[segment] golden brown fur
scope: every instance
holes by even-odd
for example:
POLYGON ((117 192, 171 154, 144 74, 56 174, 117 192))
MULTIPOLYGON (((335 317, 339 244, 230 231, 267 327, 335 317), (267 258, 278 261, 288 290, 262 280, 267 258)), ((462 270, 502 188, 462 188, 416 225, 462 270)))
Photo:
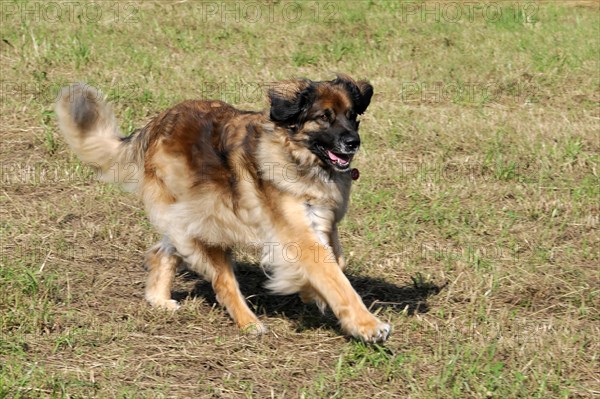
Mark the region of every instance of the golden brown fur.
POLYGON ((340 74, 334 81, 293 80, 276 83, 269 92, 270 109, 263 112, 240 111, 221 101, 185 101, 162 113, 128 139, 120 136, 110 106, 103 101, 98 91, 80 84, 65 88, 56 108, 61 128, 68 142, 81 159, 98 167, 104 180, 114 180, 141 194, 150 221, 165 237, 147 253, 146 262, 149 272, 145 297, 152 305, 172 309, 179 307, 169 294, 177 265, 181 260, 212 283, 218 301, 224 306, 240 328, 260 333, 266 329, 248 306, 239 289, 232 267, 230 252, 234 245, 258 245, 263 247, 263 264, 271 270, 267 288, 282 294, 300 293, 303 300, 316 302, 322 310, 326 305, 331 308, 348 334, 372 342, 386 340, 391 326, 381 322, 369 312, 342 272, 345 265, 336 226, 346 213, 351 183, 350 162, 360 143, 357 116, 366 110, 372 95, 372 86, 366 81, 357 82, 340 74))

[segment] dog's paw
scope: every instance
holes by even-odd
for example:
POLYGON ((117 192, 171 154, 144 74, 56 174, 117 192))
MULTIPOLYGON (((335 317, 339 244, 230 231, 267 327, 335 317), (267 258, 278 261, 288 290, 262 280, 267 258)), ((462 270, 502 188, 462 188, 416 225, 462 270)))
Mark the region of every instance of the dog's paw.
POLYGON ((377 327, 374 329, 367 342, 376 343, 381 343, 385 342, 388 338, 391 332, 391 326, 387 323, 378 323, 377 327))
POLYGON ((262 323, 260 321, 256 321, 240 328, 240 331, 244 334, 254 336, 258 336, 264 334, 268 331, 267 327, 262 323))
POLYGON ((391 328, 390 324, 381 322, 375 318, 375 320, 371 322, 358 326, 350 330, 351 335, 365 342, 370 343, 381 343, 385 342, 388 338, 391 332, 391 328))
POLYGON ((168 300, 164 299, 150 298, 146 298, 152 307, 156 307, 156 308, 174 311, 178 310, 180 308, 180 304, 175 300, 169 299, 168 300))

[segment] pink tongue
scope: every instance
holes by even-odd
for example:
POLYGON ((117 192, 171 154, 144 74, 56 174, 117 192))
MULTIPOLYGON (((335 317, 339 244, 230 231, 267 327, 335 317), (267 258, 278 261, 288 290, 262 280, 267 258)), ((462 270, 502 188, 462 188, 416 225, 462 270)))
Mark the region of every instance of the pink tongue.
POLYGON ((343 159, 339 157, 333 153, 331 151, 327 150, 327 153, 329 157, 332 161, 336 162, 342 165, 344 165, 348 164, 348 161, 343 159))

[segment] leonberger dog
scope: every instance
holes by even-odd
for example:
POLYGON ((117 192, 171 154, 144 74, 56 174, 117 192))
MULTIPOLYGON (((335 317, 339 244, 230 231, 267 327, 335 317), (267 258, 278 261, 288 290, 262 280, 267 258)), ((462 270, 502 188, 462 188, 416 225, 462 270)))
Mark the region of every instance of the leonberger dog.
POLYGON ((160 113, 144 127, 125 138, 120 132, 111 106, 97 90, 84 84, 75 84, 62 90, 55 107, 60 127, 67 142, 82 161, 96 167, 103 180, 116 182, 141 195, 149 220, 164 237, 147 252, 145 263, 149 273, 144 296, 151 305, 174 310, 180 305, 170 297, 178 263, 182 261, 192 270, 211 282, 217 298, 240 328, 247 332, 264 333, 266 329, 249 307, 239 288, 232 265, 231 253, 234 246, 259 245, 262 249, 262 264, 268 269, 267 289, 279 294, 299 293, 304 302, 314 301, 322 311, 329 306, 338 319, 344 332, 367 342, 382 342, 388 338, 391 327, 370 313, 343 273, 345 265, 337 227, 347 210, 353 171, 350 164, 360 145, 358 116, 365 112, 373 96, 373 87, 368 81, 356 81, 345 75, 339 75, 331 81, 291 80, 273 83, 268 90, 270 109, 260 112, 239 110, 221 101, 188 100, 160 113))

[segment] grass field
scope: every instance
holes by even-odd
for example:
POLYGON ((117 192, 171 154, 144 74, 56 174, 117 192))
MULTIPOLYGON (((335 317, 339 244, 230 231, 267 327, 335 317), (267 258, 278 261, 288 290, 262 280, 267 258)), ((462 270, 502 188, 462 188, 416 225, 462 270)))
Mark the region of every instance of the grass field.
POLYGON ((596 1, 519 2, 407 2, 377 1, 232 2, 160 1, 136 2, 0 2, 0 108, 1 178, 0 201, 0 398, 203 398, 591 398, 600 396, 599 250, 600 124, 600 11, 596 1), (256 254, 240 252, 238 274, 244 294, 271 331, 260 339, 240 335, 211 292, 210 285, 194 275, 179 274, 174 295, 184 306, 174 314, 150 308, 143 300, 144 272, 141 266, 145 250, 159 238, 146 220, 139 200, 116 187, 95 182, 93 172, 79 163, 58 134, 52 104, 61 85, 81 80, 101 88, 113 100, 123 131, 130 132, 167 107, 185 98, 217 98, 254 111, 266 107, 265 84, 283 78, 331 79, 336 71, 371 80, 377 93, 361 124, 363 145, 355 162, 362 175, 353 188, 350 211, 340 230, 349 263, 348 276, 367 304, 395 328, 386 346, 368 346, 342 336, 332 315, 302 304, 298 298, 269 296, 261 288, 265 278, 256 264, 256 254))

